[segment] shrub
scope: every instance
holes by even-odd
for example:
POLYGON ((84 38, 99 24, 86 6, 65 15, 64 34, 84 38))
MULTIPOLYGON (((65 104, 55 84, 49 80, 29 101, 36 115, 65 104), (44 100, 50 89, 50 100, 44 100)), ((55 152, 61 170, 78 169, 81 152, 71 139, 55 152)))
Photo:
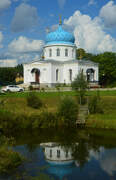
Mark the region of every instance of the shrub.
POLYGON ((12 132, 13 134, 13 132, 17 132, 20 128, 21 123, 21 119, 13 113, 6 110, 0 110, 0 122, 1 128, 2 128, 4 133, 9 134, 12 132))
POLYGON ((19 153, 17 152, 11 151, 13 150, 9 150, 5 147, 1 147, 0 150, 0 173, 3 174, 10 173, 14 170, 20 165, 22 164, 23 160, 23 159, 19 153))
POLYGON ((88 104, 89 112, 92 114, 99 113, 103 113, 103 110, 102 103, 99 97, 97 96, 93 96, 89 101, 89 106, 88 104))
POLYGON ((55 127, 57 123, 57 121, 56 114, 51 112, 46 111, 42 111, 39 116, 37 116, 33 117, 33 126, 32 124, 33 128, 40 128, 41 127, 42 128, 55 127))
POLYGON ((43 104, 41 99, 34 93, 29 93, 29 95, 27 97, 27 102, 28 106, 32 107, 33 108, 37 109, 41 108, 43 104))
POLYGON ((31 84, 29 87, 30 92, 31 91, 33 90, 33 86, 31 84))
POLYGON ((13 171, 19 166, 23 163, 24 159, 19 153, 12 150, 11 146, 8 145, 13 145, 14 143, 14 138, 7 138, 4 136, 0 136, 0 174, 5 174, 12 173, 12 171, 13 171))
POLYGON ((69 126, 74 126, 76 122, 78 113, 78 106, 76 102, 71 98, 68 97, 64 97, 66 98, 62 99, 58 109, 58 117, 60 118, 59 121, 62 121, 60 120, 64 121, 64 125, 69 126))

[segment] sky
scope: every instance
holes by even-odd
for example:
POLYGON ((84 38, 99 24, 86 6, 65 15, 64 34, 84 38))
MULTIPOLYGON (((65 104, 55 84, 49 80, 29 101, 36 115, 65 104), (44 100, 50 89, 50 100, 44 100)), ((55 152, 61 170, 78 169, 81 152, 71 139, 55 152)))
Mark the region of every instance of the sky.
POLYGON ((59 21, 59 16, 61 13, 62 17, 63 28, 68 31, 73 33, 75 37, 75 42, 78 48, 84 48, 87 52, 96 54, 101 53, 107 51, 116 52, 116 0, 0 0, 0 59, 17 59, 18 63, 28 62, 39 58, 41 54, 43 46, 45 45, 45 38, 47 34, 47 30, 52 31, 56 29, 58 25, 59 21))

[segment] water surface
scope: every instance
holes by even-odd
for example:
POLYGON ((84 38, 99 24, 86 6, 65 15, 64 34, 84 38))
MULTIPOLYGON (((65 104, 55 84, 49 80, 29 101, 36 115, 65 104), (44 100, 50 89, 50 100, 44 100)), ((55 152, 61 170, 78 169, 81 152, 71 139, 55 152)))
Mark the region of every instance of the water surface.
POLYGON ((20 152, 26 159, 25 163, 12 175, 5 177, 0 177, 1 180, 17 180, 15 179, 24 180, 55 180, 77 180, 75 179, 84 180, 104 180, 102 179, 109 180, 115 180, 116 178, 116 135, 115 131, 91 130, 79 129, 81 130, 75 129, 54 129, 48 130, 38 130, 35 132, 29 131, 31 132, 23 132, 16 135, 16 143, 14 147, 13 146, 14 150, 20 152))

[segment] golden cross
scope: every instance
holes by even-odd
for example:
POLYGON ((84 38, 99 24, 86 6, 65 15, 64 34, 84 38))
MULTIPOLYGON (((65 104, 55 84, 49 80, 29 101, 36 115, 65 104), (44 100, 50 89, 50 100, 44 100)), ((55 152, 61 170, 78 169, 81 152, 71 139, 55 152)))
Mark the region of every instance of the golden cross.
POLYGON ((59 25, 62 25, 62 16, 60 14, 59 19, 59 25))

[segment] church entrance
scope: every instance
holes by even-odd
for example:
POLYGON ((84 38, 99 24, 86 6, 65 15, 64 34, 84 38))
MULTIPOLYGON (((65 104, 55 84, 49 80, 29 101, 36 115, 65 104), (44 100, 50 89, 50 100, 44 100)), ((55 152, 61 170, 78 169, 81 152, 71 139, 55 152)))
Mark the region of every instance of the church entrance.
POLYGON ((91 68, 92 69, 87 69, 86 73, 87 75, 87 81, 89 82, 93 82, 94 80, 94 76, 95 70, 91 68))
POLYGON ((35 77, 34 81, 35 79, 35 83, 40 84, 40 70, 36 68, 32 69, 31 73, 34 74, 34 79, 35 77))

